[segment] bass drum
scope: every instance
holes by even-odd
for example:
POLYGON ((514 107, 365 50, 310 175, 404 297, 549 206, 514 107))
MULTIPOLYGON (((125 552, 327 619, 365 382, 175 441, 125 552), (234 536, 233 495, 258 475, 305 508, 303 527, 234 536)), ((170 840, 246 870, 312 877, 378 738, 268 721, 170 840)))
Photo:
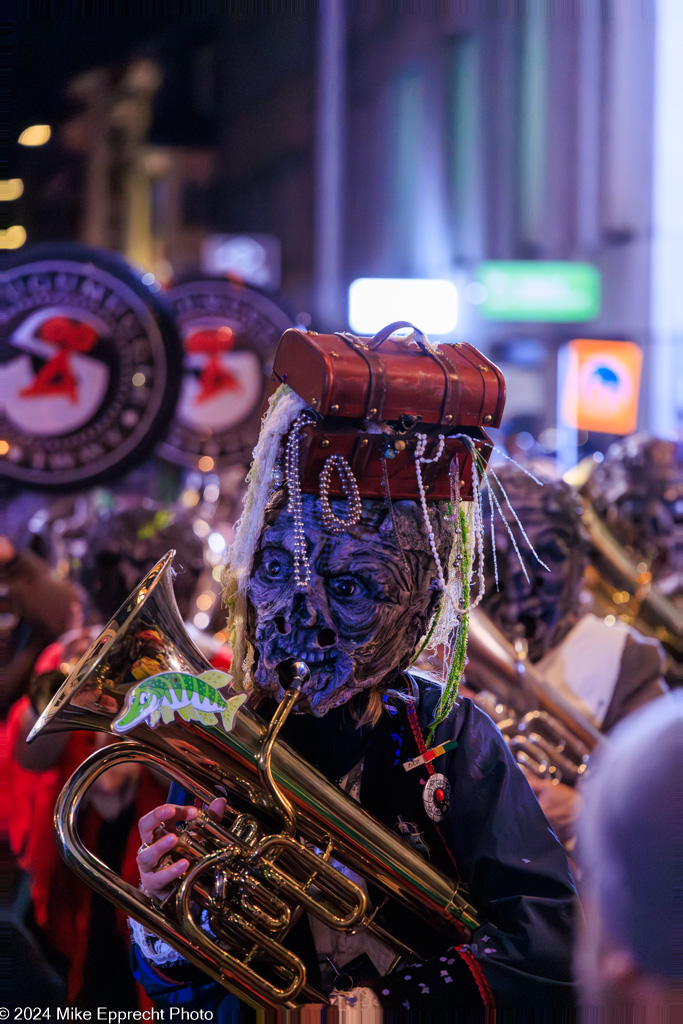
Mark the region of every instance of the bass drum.
POLYGON ((196 275, 177 282, 169 291, 168 297, 184 349, 181 392, 173 422, 159 449, 159 455, 176 464, 207 470, 249 463, 258 437, 261 412, 276 348, 283 332, 293 326, 293 318, 274 298, 238 281, 196 275))
POLYGON ((3 457, 3 475, 16 485, 48 489, 82 488, 113 478, 145 458, 166 431, 174 413, 180 385, 181 342, 167 303, 157 294, 159 287, 153 276, 139 273, 118 256, 72 243, 43 245, 12 256, 0 283, 0 310, 4 326, 0 354, 2 436, 6 445, 3 457))

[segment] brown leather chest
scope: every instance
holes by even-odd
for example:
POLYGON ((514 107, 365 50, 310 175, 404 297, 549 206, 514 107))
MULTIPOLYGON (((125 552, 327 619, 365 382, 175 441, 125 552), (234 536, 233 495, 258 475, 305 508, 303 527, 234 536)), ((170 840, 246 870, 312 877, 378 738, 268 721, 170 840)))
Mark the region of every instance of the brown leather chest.
MULTIPOLYGON (((421 434, 428 438, 423 458, 427 461, 438 452, 441 434, 444 438, 442 454, 436 462, 422 462, 422 473, 427 499, 448 499, 451 489, 445 462, 461 477, 461 497, 471 497, 471 448, 474 444, 484 465, 491 449, 484 428, 499 426, 505 399, 505 384, 500 370, 470 344, 428 344, 418 331, 410 338, 388 334, 389 327, 371 339, 342 334, 326 335, 292 329, 284 333, 274 359, 273 387, 283 382, 289 385, 319 417, 317 424, 302 431, 301 470, 303 492, 316 493, 320 472, 330 454, 337 453, 345 457, 358 479, 361 496, 384 497, 388 480, 391 499, 416 497, 415 451, 421 434)), ((336 479, 329 488, 332 495, 341 493, 336 479)))

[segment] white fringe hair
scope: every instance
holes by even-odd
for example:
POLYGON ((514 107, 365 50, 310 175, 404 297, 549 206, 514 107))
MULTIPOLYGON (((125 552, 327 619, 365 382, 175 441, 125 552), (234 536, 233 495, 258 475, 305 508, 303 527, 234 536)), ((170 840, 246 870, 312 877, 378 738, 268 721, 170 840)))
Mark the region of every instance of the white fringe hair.
POLYGON ((235 528, 235 537, 228 551, 226 563, 222 572, 223 600, 227 607, 227 620, 232 659, 233 686, 237 689, 249 690, 254 652, 246 637, 247 592, 258 542, 263 529, 265 512, 268 501, 281 484, 276 472, 283 438, 307 404, 286 385, 281 385, 269 400, 269 407, 264 417, 247 480, 248 485, 242 514, 235 528))

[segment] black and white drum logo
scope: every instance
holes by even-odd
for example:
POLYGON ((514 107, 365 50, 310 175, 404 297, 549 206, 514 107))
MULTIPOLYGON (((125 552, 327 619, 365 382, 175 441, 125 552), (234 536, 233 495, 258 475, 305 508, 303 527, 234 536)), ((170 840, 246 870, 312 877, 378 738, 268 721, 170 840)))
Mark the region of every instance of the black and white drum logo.
POLYGON ((53 247, 12 267, 0 285, 0 317, 4 326, 0 374, 5 474, 19 482, 48 488, 89 484, 115 474, 147 453, 169 421, 178 395, 179 373, 169 374, 169 365, 180 366, 180 343, 171 318, 153 294, 126 264, 114 257, 73 246, 53 247))
POLYGON ((177 463, 196 467, 202 457, 210 457, 218 466, 249 462, 258 435, 259 415, 271 369, 273 356, 282 333, 292 326, 292 321, 274 301, 256 290, 228 280, 199 278, 176 285, 168 294, 185 350, 183 380, 175 419, 159 451, 163 456, 177 463))

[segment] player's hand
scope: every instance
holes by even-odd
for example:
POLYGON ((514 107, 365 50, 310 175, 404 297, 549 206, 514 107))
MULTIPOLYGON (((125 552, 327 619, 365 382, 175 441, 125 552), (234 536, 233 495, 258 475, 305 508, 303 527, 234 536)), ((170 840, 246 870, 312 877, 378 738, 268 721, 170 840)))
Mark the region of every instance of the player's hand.
MULTIPOLYGON (((137 853, 137 861, 143 894, 163 900, 171 893, 173 887, 172 883, 182 876, 189 866, 189 861, 182 857, 176 860, 169 857, 178 842, 178 838, 173 831, 173 826, 180 822, 192 822, 197 816, 198 812, 195 806, 164 804, 143 816, 138 823, 139 832, 142 843, 137 853), (157 827, 164 825, 168 833, 155 839, 154 833, 157 827)), ((217 821, 221 820, 225 812, 226 803, 223 798, 216 798, 207 809, 209 814, 217 821)))

